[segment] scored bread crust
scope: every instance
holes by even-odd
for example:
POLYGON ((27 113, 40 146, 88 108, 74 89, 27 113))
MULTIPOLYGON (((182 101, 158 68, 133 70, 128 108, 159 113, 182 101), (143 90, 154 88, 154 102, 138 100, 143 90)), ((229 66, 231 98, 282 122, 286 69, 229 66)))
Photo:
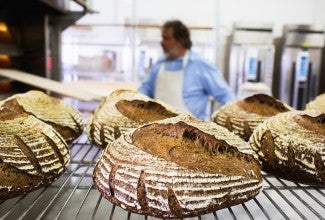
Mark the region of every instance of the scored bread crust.
POLYGON ((29 114, 30 114, 52 126, 57 132, 61 134, 64 139, 68 142, 71 142, 81 135, 83 131, 84 126, 82 114, 71 106, 57 98, 48 95, 40 91, 35 90, 31 90, 25 93, 16 94, 12 96, 1 102, 0 101, 0 106, 8 108, 19 108, 29 114))
POLYGON ((232 131, 247 141, 256 127, 262 122, 267 119, 279 113, 288 111, 293 110, 291 107, 268 95, 264 94, 256 94, 241 100, 233 101, 228 103, 217 110, 211 115, 211 120, 221 126, 226 127, 230 131, 232 131))
POLYGON ((22 195, 35 189, 41 186, 47 185, 57 179, 66 169, 70 161, 70 156, 68 147, 66 143, 58 133, 49 125, 29 114, 17 112, 4 108, 0 110, 0 200, 2 200, 22 195))
POLYGON ((252 148, 258 155, 262 163, 263 170, 286 179, 312 185, 320 185, 325 186, 325 114, 319 111, 310 110, 308 111, 293 111, 279 114, 267 120, 258 126, 251 137, 249 141, 252 148))
POLYGON ((325 112, 325 93, 323 94, 318 95, 315 99, 307 103, 306 108, 306 110, 318 110, 324 112, 325 112))
POLYGON ((86 130, 89 140, 98 146, 105 148, 109 142, 110 143, 126 132, 143 124, 157 120, 173 117, 178 115, 177 111, 168 105, 157 100, 152 99, 136 91, 120 89, 113 92, 102 101, 95 111, 89 118, 87 123, 86 130))
POLYGON ((93 175, 94 184, 104 197, 113 203, 120 206, 128 211, 163 218, 181 218, 201 215, 233 205, 239 204, 255 197, 262 190, 262 179, 259 162, 249 153, 253 152, 242 139, 216 124, 199 121, 187 115, 176 117, 154 122, 140 127, 122 136, 115 141, 104 151, 95 167, 93 175))

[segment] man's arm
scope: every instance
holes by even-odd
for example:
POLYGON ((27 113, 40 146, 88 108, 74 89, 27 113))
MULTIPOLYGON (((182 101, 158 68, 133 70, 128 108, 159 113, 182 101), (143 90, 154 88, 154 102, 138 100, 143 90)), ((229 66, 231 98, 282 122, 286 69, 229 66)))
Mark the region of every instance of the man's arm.
POLYGON ((152 69, 149 74, 147 78, 142 83, 138 89, 139 92, 152 98, 154 98, 155 94, 155 87, 157 75, 159 70, 160 62, 157 62, 152 68, 152 69))
POLYGON ((233 92, 229 86, 222 73, 217 68, 211 67, 212 68, 207 68, 207 72, 203 75, 205 76, 203 80, 206 89, 208 94, 211 96, 213 96, 214 100, 220 102, 222 105, 226 103, 235 99, 233 92))

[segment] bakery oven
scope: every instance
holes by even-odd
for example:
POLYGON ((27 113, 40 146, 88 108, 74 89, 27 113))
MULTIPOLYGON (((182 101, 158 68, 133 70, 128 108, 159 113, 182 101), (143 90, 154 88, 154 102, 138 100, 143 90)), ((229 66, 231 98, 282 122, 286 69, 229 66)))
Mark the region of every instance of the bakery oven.
MULTIPOLYGON (((10 28, 6 18, 5 20, 3 15, 0 18, 0 68, 11 68, 16 65, 16 66, 20 66, 18 65, 16 57, 20 55, 20 53, 18 49, 15 45, 15 43, 16 39, 12 36, 17 36, 14 32, 15 32, 14 28, 10 28)), ((12 89, 13 86, 11 80, 8 79, 0 76, 0 94, 8 92, 12 89)), ((3 13, 1 10, 1 14, 4 14, 3 13)))
POLYGON ((314 99, 317 95, 321 93, 321 88, 325 88, 325 82, 321 80, 322 70, 321 64, 322 62, 322 55, 325 41, 324 36, 324 27, 319 25, 286 25, 284 29, 281 59, 280 70, 280 85, 279 92, 281 100, 286 103, 297 109, 305 109, 305 104, 314 99))
MULTIPOLYGON (((70 11, 68 6, 69 0, 0 0, 0 68, 11 69, 15 69, 36 75, 56 80, 61 80, 61 32, 70 25, 87 13, 87 9, 84 1, 70 1, 77 2, 83 6, 80 11, 70 11)), ((27 90, 32 87, 0 76, 0 93, 8 92, 8 90, 21 91, 27 90)))
POLYGON ((234 26, 230 49, 228 82, 238 98, 243 98, 254 94, 255 93, 265 93, 271 95, 272 93, 273 65, 275 49, 273 42, 273 28, 271 24, 236 23, 234 26))
MULTIPOLYGON (((41 6, 37 4, 37 1, 22 1, 22 3, 15 1, 1 1, 0 14, 1 28, 0 32, 1 36, 0 40, 1 46, 0 52, 2 57, 1 68, 19 69, 28 72, 42 76, 46 76, 48 71, 46 67, 46 52, 49 48, 48 39, 49 18, 45 11, 41 14, 42 9, 40 9, 41 6)), ((23 90, 23 87, 28 87, 22 84, 18 85, 13 83, 18 91, 23 90)), ((2 77, 2 81, 8 82, 8 79, 4 80, 2 77)))

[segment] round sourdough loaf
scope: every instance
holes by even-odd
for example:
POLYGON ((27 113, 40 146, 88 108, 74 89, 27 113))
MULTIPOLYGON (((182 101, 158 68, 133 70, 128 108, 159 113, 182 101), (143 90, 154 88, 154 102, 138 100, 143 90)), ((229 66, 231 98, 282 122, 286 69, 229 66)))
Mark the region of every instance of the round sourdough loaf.
POLYGON ((0 105, 7 108, 14 109, 28 113, 45 122, 53 127, 67 142, 71 142, 75 139, 80 136, 83 131, 84 126, 83 121, 82 114, 77 110, 60 100, 60 99, 49 96, 41 91, 31 90, 31 91, 24 93, 14 95, 3 101, 2 101, 0 105))
POLYGON ((262 122, 266 119, 275 115, 279 113, 288 111, 293 109, 274 98, 268 95, 264 94, 255 94, 244 99, 231 102, 223 106, 212 114, 211 120, 221 126, 226 127, 230 131, 232 131, 247 141, 256 127, 262 122))
POLYGON ((39 187, 50 183, 57 179, 66 169, 69 163, 70 159, 68 146, 59 134, 55 131, 53 127, 41 121, 33 116, 23 112, 18 112, 1 107, 0 112, 0 201, 27 193, 39 187))
POLYGON ((267 120, 258 126, 255 130, 249 141, 252 148, 258 155, 262 163, 262 167, 266 171, 289 180, 314 185, 320 185, 325 186, 325 114, 319 111, 310 111, 293 111, 279 114, 267 120))
POLYGON ((166 104, 150 98, 136 91, 119 89, 113 92, 108 96, 102 102, 95 111, 93 115, 90 116, 87 124, 86 129, 89 139, 95 144, 104 148, 110 143, 126 132, 143 124, 158 120, 177 116, 178 114, 174 109, 166 104))
POLYGON ((325 92, 324 94, 318 95, 314 100, 309 102, 306 106, 306 110, 318 110, 324 112, 325 112, 325 92))
POLYGON ((94 184, 106 199, 128 211, 163 218, 181 218, 201 215, 230 206, 242 203, 255 197, 262 190, 262 179, 259 161, 254 158, 252 149, 242 139, 216 124, 200 121, 186 114, 176 117, 154 122, 135 129, 117 139, 105 149, 95 167, 93 175, 94 184))

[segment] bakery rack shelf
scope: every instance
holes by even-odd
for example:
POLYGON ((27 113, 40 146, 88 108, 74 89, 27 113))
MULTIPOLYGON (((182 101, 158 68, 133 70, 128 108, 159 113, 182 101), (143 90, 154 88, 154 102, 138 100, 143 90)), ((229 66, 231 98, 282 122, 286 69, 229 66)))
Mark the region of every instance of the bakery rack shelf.
MULTIPOLYGON (((157 218, 139 215, 125 211, 119 207, 112 204, 102 197, 92 184, 92 174, 95 164, 101 153, 101 149, 89 143, 87 137, 84 133, 81 137, 71 144, 71 163, 67 172, 51 185, 47 187, 41 188, 24 196, 2 201, 0 201, 0 219, 12 220, 13 219, 60 219, 67 220, 80 219, 112 219, 121 220, 125 219, 136 220, 152 220, 157 218)), ((242 220, 249 219, 274 219, 278 220, 283 219, 325 219, 325 188, 317 188, 288 181, 263 173, 264 181, 263 191, 255 198, 243 204, 220 210, 206 215, 190 218, 186 218, 187 220, 202 219, 238 219, 242 220)))

